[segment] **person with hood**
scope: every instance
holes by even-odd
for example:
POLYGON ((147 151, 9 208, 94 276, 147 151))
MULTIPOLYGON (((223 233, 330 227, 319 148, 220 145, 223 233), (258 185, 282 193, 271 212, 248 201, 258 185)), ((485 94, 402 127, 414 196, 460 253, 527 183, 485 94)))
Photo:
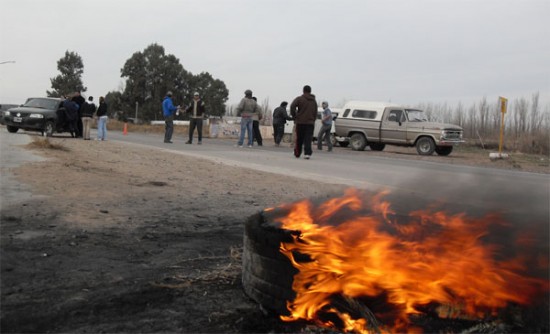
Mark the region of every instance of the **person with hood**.
POLYGON ((236 109, 237 115, 241 117, 241 130, 240 135, 237 146, 242 148, 243 147, 245 132, 248 137, 248 148, 252 148, 253 144, 253 119, 254 115, 260 113, 260 108, 257 103, 253 98, 251 90, 247 89, 245 92, 245 96, 240 102, 236 109))
POLYGON ((165 119, 165 130, 164 143, 172 143, 173 127, 174 116, 176 111, 179 107, 174 106, 172 99, 172 92, 168 91, 165 96, 162 105, 163 111, 163 115, 165 119))
POLYGON ((296 143, 294 147, 294 154, 296 158, 300 157, 303 149, 305 159, 310 159, 312 152, 312 142, 314 130, 314 126, 317 115, 318 106, 315 97, 315 95, 311 94, 311 87, 307 85, 303 87, 303 94, 295 98, 290 107, 290 112, 294 120, 296 127, 296 143))
POLYGON ((318 150, 322 150, 322 144, 324 138, 327 145, 328 152, 332 152, 332 147, 331 134, 333 118, 331 110, 328 107, 328 102, 324 101, 323 100, 322 105, 323 111, 321 121, 322 126, 318 133, 317 140, 317 144, 318 150))

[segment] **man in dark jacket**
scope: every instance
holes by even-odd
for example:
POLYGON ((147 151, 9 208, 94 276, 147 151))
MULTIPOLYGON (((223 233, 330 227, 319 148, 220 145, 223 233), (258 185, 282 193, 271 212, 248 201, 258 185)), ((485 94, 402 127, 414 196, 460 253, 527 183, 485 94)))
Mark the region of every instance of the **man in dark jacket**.
POLYGON ((81 107, 81 118, 83 126, 83 130, 82 132, 84 141, 85 140, 90 140, 90 133, 91 125, 93 121, 93 117, 96 111, 96 106, 94 102, 93 103, 93 98, 91 95, 88 99, 88 102, 85 102, 81 107))
POLYGON ((284 130, 285 126, 287 120, 291 120, 292 118, 288 116, 286 108, 289 102, 283 101, 280 106, 275 109, 273 113, 273 131, 275 146, 279 146, 284 134, 284 130))
POLYGON ((294 154, 296 158, 300 158, 302 151, 303 146, 305 160, 306 159, 310 159, 312 152, 312 142, 315 122, 317 115, 318 106, 314 96, 311 92, 311 87, 307 85, 303 87, 303 94, 295 98, 290 107, 290 111, 296 126, 296 142, 294 150, 294 154))
POLYGON ((63 101, 63 105, 65 112, 65 116, 71 137, 75 138, 77 135, 77 124, 79 105, 75 102, 67 98, 63 101))
POLYGON ((202 136, 203 120, 205 113, 205 105, 200 96, 198 92, 195 91, 193 101, 190 105, 185 111, 190 114, 189 133, 189 139, 185 144, 192 144, 194 132, 195 128, 197 128, 198 136, 198 145, 202 145, 202 136))
POLYGON ((73 96, 71 100, 77 103, 79 107, 78 111, 78 115, 76 123, 77 127, 77 132, 76 137, 82 138, 83 134, 83 126, 81 118, 82 117, 81 113, 83 109, 82 107, 86 101, 85 100, 80 91, 76 91, 73 96))

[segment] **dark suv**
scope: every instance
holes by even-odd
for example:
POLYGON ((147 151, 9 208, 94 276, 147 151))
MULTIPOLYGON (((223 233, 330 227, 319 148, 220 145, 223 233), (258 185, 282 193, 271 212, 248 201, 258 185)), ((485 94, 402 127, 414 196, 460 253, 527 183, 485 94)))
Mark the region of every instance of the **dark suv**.
POLYGON ((59 98, 28 98, 26 103, 19 107, 13 108, 3 112, 1 116, 5 125, 10 133, 14 133, 21 129, 29 131, 38 131, 49 137, 55 133, 70 132, 68 124, 66 121, 65 112, 63 105, 63 100, 59 98))

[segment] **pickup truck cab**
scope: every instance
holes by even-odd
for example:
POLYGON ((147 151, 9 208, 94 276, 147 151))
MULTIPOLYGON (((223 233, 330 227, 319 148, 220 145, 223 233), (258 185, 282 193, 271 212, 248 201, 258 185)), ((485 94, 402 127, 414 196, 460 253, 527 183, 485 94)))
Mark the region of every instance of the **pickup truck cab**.
POLYGON ((435 152, 439 155, 447 156, 452 152, 454 145, 464 142, 463 137, 463 129, 458 125, 429 122, 422 110, 406 107, 396 104, 382 102, 350 101, 343 107, 344 111, 335 124, 335 135, 347 138, 350 146, 354 150, 364 150, 367 145, 373 150, 382 151, 386 145, 415 146, 418 154, 423 155, 431 155, 435 152))

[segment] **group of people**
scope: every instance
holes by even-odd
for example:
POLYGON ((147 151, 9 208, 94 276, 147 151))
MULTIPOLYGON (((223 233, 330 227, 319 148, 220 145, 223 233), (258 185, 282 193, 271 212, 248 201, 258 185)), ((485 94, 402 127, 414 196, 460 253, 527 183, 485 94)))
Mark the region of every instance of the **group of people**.
POLYGON ((65 120, 69 131, 73 138, 82 138, 85 140, 90 140, 90 132, 94 117, 98 118, 97 135, 96 140, 106 141, 107 129, 106 125, 108 120, 107 111, 107 105, 103 96, 99 97, 99 107, 96 107, 93 96, 88 97, 87 101, 81 94, 79 90, 73 94, 65 96, 63 103, 65 120))
MULTIPOLYGON (((284 101, 273 111, 273 133, 276 146, 280 146, 284 133, 285 124, 289 120, 293 120, 295 124, 295 133, 294 156, 299 159, 303 152, 305 159, 310 159, 312 153, 312 142, 314 134, 314 130, 318 107, 315 96, 311 92, 311 87, 307 85, 303 87, 302 94, 294 99, 290 106, 290 117, 286 110, 288 102, 284 101)), ((243 147, 245 133, 248 137, 248 147, 252 147, 254 139, 257 135, 253 125, 252 121, 256 115, 261 115, 261 111, 256 101, 252 96, 252 90, 245 90, 245 96, 240 102, 237 108, 237 116, 241 116, 241 130, 237 146, 243 147)), ((326 142, 328 151, 332 151, 332 143, 330 139, 330 134, 333 120, 331 111, 328 107, 328 102, 322 102, 323 112, 321 120, 322 126, 317 137, 317 149, 322 150, 323 138, 326 142)), ((261 135, 258 130, 259 140, 257 145, 261 146, 261 135)))
POLYGON ((174 117, 179 114, 180 110, 184 110, 184 112, 188 113, 190 117, 189 130, 189 137, 186 144, 192 144, 195 129, 198 131, 198 144, 202 145, 202 138, 203 120, 206 115, 205 110, 205 104, 200 97, 200 95, 197 91, 193 95, 193 100, 187 108, 182 107, 179 105, 175 106, 172 99, 172 92, 168 91, 162 103, 163 113, 165 120, 165 130, 164 143, 172 143, 173 127, 174 117))
MULTIPOLYGON (((275 145, 279 147, 283 137, 286 121, 293 120, 295 124, 295 135, 294 156, 299 159, 304 152, 304 159, 310 159, 312 153, 312 143, 318 107, 315 96, 311 92, 311 87, 307 84, 303 89, 302 94, 294 99, 290 106, 290 116, 286 110, 288 102, 284 101, 273 112, 273 129, 275 145)), ((205 116, 205 105, 198 92, 194 93, 192 103, 186 108, 179 105, 174 105, 172 98, 172 92, 168 91, 162 103, 163 113, 165 120, 165 130, 164 143, 172 143, 174 117, 182 110, 190 115, 189 138, 186 144, 192 144, 195 128, 198 133, 198 145, 202 144, 202 134, 203 120, 205 116)), ((237 116, 241 117, 241 127, 237 147, 244 147, 245 135, 247 139, 247 147, 252 148, 255 140, 259 146, 263 146, 263 141, 259 127, 259 122, 262 118, 262 111, 251 90, 247 89, 236 109, 237 116)), ((332 143, 330 139, 330 133, 332 126, 332 115, 327 102, 322 102, 323 111, 322 126, 319 132, 317 141, 318 149, 322 150, 323 137, 326 142, 328 151, 332 151, 332 143)))

